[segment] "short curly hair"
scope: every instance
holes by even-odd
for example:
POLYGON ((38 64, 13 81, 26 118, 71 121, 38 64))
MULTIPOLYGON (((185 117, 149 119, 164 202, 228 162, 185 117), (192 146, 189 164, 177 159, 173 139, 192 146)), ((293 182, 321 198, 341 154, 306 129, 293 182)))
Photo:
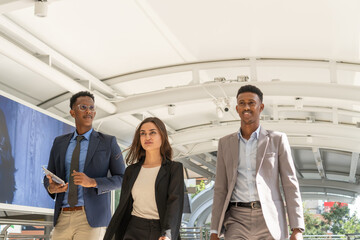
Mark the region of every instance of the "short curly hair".
POLYGON ((92 98, 92 99, 95 103, 95 99, 93 94, 88 91, 81 91, 73 95, 72 96, 70 99, 70 109, 72 109, 74 104, 76 103, 77 98, 85 96, 92 98))
POLYGON ((259 98, 261 101, 262 103, 263 101, 263 94, 261 90, 260 89, 253 85, 245 85, 241 87, 239 88, 241 89, 239 89, 236 97, 240 96, 238 95, 245 92, 251 92, 257 94, 259 98))

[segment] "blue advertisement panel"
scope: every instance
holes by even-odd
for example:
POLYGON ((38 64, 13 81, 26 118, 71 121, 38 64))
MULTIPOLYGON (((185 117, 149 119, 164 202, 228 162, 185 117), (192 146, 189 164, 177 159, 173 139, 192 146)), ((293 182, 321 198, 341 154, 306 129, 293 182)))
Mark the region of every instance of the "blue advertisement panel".
POLYGON ((47 165, 52 144, 55 137, 74 131, 74 127, 24 105, 0 95, 0 203, 13 204, 32 207, 49 208, 53 209, 54 205, 54 201, 49 197, 43 186, 43 180, 44 174, 41 168, 43 165, 47 165))

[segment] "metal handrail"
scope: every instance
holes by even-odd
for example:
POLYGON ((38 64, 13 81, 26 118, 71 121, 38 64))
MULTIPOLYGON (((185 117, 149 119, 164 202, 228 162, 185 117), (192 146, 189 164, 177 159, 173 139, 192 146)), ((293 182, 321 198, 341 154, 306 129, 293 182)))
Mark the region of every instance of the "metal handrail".
MULTIPOLYGON (((189 228, 185 227, 187 228, 181 228, 180 234, 182 239, 201 240, 209 240, 210 238, 210 233, 208 228, 204 227, 195 227, 189 228)), ((334 235, 303 235, 303 239, 306 240, 330 240, 328 239, 337 240, 360 240, 360 233, 355 233, 357 234, 334 235)))
POLYGON ((33 239, 33 240, 38 239, 43 240, 48 239, 49 236, 43 235, 8 235, 6 239, 12 238, 10 239, 13 240, 18 240, 33 239))
POLYGON ((180 231, 181 239, 198 240, 198 239, 202 240, 206 240, 208 239, 206 235, 204 239, 203 236, 203 228, 201 227, 183 227, 185 228, 181 228, 180 231))
POLYGON ((1 231, 0 236, 0 240, 7 240, 10 238, 13 240, 38 239, 42 240, 46 240, 50 238, 49 234, 35 234, 37 235, 31 234, 10 234, 7 232, 8 228, 12 225, 19 225, 46 226, 52 226, 52 222, 50 221, 45 221, 29 220, 9 219, 0 219, 0 224, 4 225, 8 225, 1 231))
POLYGON ((18 219, 4 218, 0 218, 0 225, 25 225, 32 226, 36 225, 41 226, 53 226, 53 222, 51 221, 33 220, 26 220, 18 219))

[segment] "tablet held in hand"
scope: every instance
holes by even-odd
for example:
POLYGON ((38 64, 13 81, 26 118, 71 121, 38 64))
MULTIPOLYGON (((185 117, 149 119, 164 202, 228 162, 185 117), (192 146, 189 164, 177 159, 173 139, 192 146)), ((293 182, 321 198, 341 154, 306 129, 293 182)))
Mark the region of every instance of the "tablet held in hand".
POLYGON ((56 175, 47 169, 43 166, 42 168, 43 168, 45 175, 50 175, 53 181, 56 183, 63 185, 65 185, 65 182, 60 178, 56 175))

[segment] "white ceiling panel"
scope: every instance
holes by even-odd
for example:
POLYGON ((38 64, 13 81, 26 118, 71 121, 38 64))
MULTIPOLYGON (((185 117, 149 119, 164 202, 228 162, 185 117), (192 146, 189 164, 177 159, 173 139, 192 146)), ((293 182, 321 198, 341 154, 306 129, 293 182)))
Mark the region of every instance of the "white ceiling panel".
POLYGON ((19 24, 34 35, 99 78, 107 78, 123 73, 136 70, 155 67, 182 62, 180 57, 151 21, 138 6, 135 1, 128 1, 106 0, 100 2, 95 0, 65 0, 52 3, 49 7, 49 12, 47 18, 39 18, 34 16, 33 12, 33 8, 27 8, 12 12, 7 14, 15 23, 19 24))
POLYGON ((160 90, 167 88, 182 86, 187 85, 192 81, 192 72, 183 72, 181 73, 177 73, 162 75, 151 77, 138 79, 130 82, 126 82, 113 85, 113 87, 119 91, 122 95, 127 96, 131 95, 160 90))
POLYGON ((360 164, 355 168, 353 157, 360 147, 359 131, 360 113, 360 20, 358 0, 223 0, 173 1, 151 0, 146 1, 138 0, 57 0, 49 1, 48 17, 42 18, 34 17, 31 1, 9 0, 0 4, 0 41, 0 89, 66 119, 73 121, 69 114, 69 97, 79 89, 89 90, 96 94, 97 115, 93 126, 102 132, 115 135, 120 145, 126 149, 131 143, 135 129, 144 117, 155 116, 163 120, 167 126, 178 160, 186 164, 192 177, 202 175, 210 178, 214 175, 207 170, 215 168, 217 139, 239 129, 240 121, 235 109, 237 89, 246 84, 254 84, 263 90, 265 108, 261 117, 261 125, 267 128, 287 133, 292 146, 294 160, 302 186, 329 193, 331 189, 346 189, 349 196, 355 196, 354 192, 359 192, 357 184, 360 180, 360 164), (41 54, 53 61, 51 65, 44 65, 33 56, 41 54), (217 113, 216 107, 231 109, 220 118, 217 113), (169 104, 175 105, 175 114, 169 114, 168 109, 169 104), (28 64, 21 56, 26 56, 29 61, 42 64, 28 64), (196 164, 189 161, 189 156, 196 160, 196 164))
POLYGON ((325 0, 319 1, 286 1, 282 0, 270 1, 259 0, 253 1, 239 1, 235 0, 219 1, 175 1, 164 2, 160 0, 151 0, 150 3, 162 18, 166 20, 167 24, 189 50, 195 54, 200 60, 206 59, 235 58, 241 56, 288 57, 295 56, 299 58, 324 58, 329 59, 343 57, 353 60, 359 60, 359 53, 358 49, 359 41, 360 18, 357 12, 360 6, 358 1, 329 1, 325 0))
POLYGON ((57 85, 43 77, 24 67, 10 59, 0 54, 0 84, 4 85, 2 91, 6 88, 8 92, 15 96, 20 98, 24 98, 31 103, 36 105, 66 91, 57 85))

